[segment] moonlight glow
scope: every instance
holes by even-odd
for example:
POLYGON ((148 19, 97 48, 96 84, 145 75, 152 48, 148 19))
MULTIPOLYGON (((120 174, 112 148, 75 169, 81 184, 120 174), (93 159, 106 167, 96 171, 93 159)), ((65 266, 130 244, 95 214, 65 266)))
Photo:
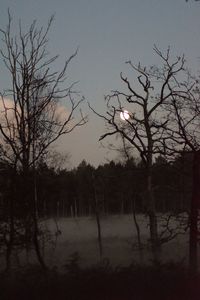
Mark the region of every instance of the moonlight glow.
POLYGON ((123 110, 125 111, 120 112, 120 116, 121 120, 126 121, 124 120, 128 120, 130 116, 127 110, 123 110))

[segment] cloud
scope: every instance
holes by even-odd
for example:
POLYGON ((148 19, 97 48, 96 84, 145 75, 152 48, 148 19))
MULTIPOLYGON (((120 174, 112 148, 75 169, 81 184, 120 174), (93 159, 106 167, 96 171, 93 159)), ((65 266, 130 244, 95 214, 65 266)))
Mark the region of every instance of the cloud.
MULTIPOLYGON (((4 98, 0 97, 0 119, 1 123, 6 121, 6 117, 10 122, 14 121, 15 116, 14 115, 14 110, 15 106, 14 105, 14 101, 11 99, 6 97, 4 98)), ((55 109, 55 118, 59 119, 61 121, 59 122, 64 122, 69 116, 70 112, 67 110, 66 106, 62 105, 63 104, 57 103, 55 109)), ((19 113, 20 111, 19 105, 16 106, 18 111, 19 113)), ((49 111, 53 110, 53 108, 49 107, 49 111)))
POLYGON ((70 112, 67 110, 66 106, 63 105, 59 103, 59 104, 56 105, 56 118, 58 118, 61 123, 65 122, 66 120, 69 116, 70 112))
POLYGON ((12 123, 14 120, 13 121, 14 115, 14 104, 13 100, 12 100, 8 98, 4 98, 0 97, 0 121, 2 125, 6 124, 6 119, 10 122, 12 123))

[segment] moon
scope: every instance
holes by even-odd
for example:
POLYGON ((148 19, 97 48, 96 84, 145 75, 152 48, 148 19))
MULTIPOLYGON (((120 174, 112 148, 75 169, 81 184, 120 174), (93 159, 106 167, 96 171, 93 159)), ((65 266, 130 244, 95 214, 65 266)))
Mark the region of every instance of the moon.
POLYGON ((120 112, 120 116, 121 120, 123 120, 124 121, 129 119, 130 117, 129 112, 126 110, 120 112))

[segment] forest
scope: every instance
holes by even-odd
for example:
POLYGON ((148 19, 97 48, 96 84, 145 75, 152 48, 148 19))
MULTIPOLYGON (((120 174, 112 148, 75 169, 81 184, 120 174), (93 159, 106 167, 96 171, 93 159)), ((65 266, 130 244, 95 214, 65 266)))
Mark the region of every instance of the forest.
MULTIPOLYGON (((41 161, 36 168, 34 176, 37 180, 38 208, 38 225, 40 229, 38 236, 41 251, 45 248, 52 248, 51 244, 55 238, 54 234, 46 230, 42 225, 45 220, 55 220, 57 228, 56 233, 58 237, 63 234, 62 229, 64 225, 60 226, 59 220, 68 219, 73 219, 77 220, 87 216, 96 218, 97 226, 100 225, 99 247, 102 263, 90 269, 81 269, 78 263, 78 256, 72 256, 67 267, 69 274, 73 274, 75 282, 81 292, 83 288, 77 278, 81 277, 87 287, 87 280, 91 280, 92 275, 94 286, 90 296, 96 295, 96 291, 99 291, 99 281, 103 288, 104 293, 114 285, 111 278, 107 282, 103 279, 106 274, 112 274, 122 281, 123 271, 127 272, 126 279, 122 285, 126 292, 131 281, 138 282, 131 292, 138 293, 146 297, 141 291, 140 285, 143 281, 142 272, 150 272, 149 283, 158 291, 157 281, 165 280, 172 285, 166 295, 177 289, 177 282, 170 283, 172 279, 168 277, 168 271, 171 277, 178 276, 179 280, 189 281, 182 265, 156 265, 148 270, 149 266, 145 267, 140 266, 140 272, 136 271, 135 267, 117 271, 103 260, 104 239, 101 224, 105 217, 109 219, 111 215, 118 216, 120 223, 120 216, 133 215, 133 227, 138 226, 139 230, 138 251, 142 252, 144 240, 141 236, 142 232, 138 219, 139 215, 148 215, 146 199, 145 180, 145 168, 141 161, 132 158, 123 162, 112 161, 94 168, 84 160, 76 168, 69 170, 64 168, 59 163, 59 159, 54 157, 54 166, 41 161), (153 273, 155 280, 150 279, 153 273)), ((190 211, 190 202, 192 194, 192 157, 189 153, 181 156, 170 162, 161 156, 157 157, 153 166, 153 188, 156 206, 156 213, 164 218, 164 230, 159 232, 160 246, 175 239, 177 235, 188 234, 189 226, 188 222, 190 211), (173 229, 173 221, 176 217, 179 225, 173 229), (186 219, 179 218, 186 213, 186 219)), ((27 203, 22 201, 25 188, 22 174, 13 174, 12 168, 7 164, 2 163, 0 180, 1 192, 1 228, 0 232, 1 250, 1 259, 8 261, 5 268, 12 270, 16 263, 11 257, 26 248, 26 253, 31 256, 33 252, 32 244, 31 217, 27 218, 27 203), (10 215, 13 210, 14 218, 14 238, 11 245, 8 238, 10 234, 10 215), (10 205, 13 200, 12 211, 10 205)), ((32 280, 36 285, 39 279, 46 280, 41 273, 35 270, 37 278, 32 278, 33 267, 31 263, 28 275, 26 284, 28 288, 23 291, 22 285, 24 281, 24 275, 17 273, 21 280, 17 279, 18 284, 14 291, 22 291, 26 298, 32 280)), ((57 275, 48 271, 48 277, 52 284, 52 299, 60 294, 64 299, 63 292, 57 290, 56 286, 62 286, 60 280, 68 281, 73 279, 62 277, 72 275, 57 275)), ((72 290, 70 283, 68 294, 75 299, 81 296, 72 290)), ((33 176, 30 172, 28 189, 34 188, 33 176)), ((36 290, 36 295, 43 292, 44 287, 42 283, 36 290)), ((46 256, 43 256, 42 261, 39 261, 42 266, 46 268, 46 256)), ((8 289, 11 283, 3 279, 4 286, 8 289)), ((124 297, 130 297, 123 294, 124 290, 117 291, 124 297)), ((148 289, 146 294, 152 293, 152 298, 156 295, 148 289)), ((162 288, 158 295, 163 294, 162 288)), ((182 292, 178 291, 178 298, 182 292)), ((196 293, 194 287, 194 298, 196 293)))
MULTIPOLYGON (((86 98, 76 91, 76 82, 71 83, 67 82, 69 65, 78 54, 78 49, 62 63, 61 71, 55 71, 52 66, 59 56, 50 56, 48 50, 48 36, 54 17, 50 18, 46 27, 38 27, 36 20, 25 31, 20 21, 17 34, 12 33, 12 16, 8 10, 8 25, 0 31, 2 37, 0 55, 10 76, 10 87, 0 93, 1 110, 0 117, 0 245, 1 277, 0 284, 4 299, 17 299, 14 293, 21 293, 26 300, 30 295, 29 289, 35 290, 32 295, 33 299, 54 299, 58 296, 63 299, 133 299, 133 295, 139 299, 198 299, 199 292, 199 220, 200 198, 200 134, 199 130, 200 102, 200 85, 199 74, 195 75, 187 68, 185 55, 173 57, 170 47, 163 51, 155 45, 153 51, 161 64, 147 67, 141 63, 135 64, 130 60, 125 63, 132 75, 120 74, 122 87, 105 96, 105 113, 99 112, 92 103, 87 103, 90 113, 104 122, 104 132, 98 138, 100 142, 114 135, 121 143, 111 146, 123 155, 118 159, 109 161, 96 167, 84 160, 76 167, 70 169, 65 166, 65 157, 58 152, 52 150, 56 142, 62 137, 91 121, 81 110, 86 98), (60 239, 65 238, 64 244, 70 244, 63 232, 62 222, 68 221, 79 226, 85 217, 95 220, 96 234, 94 243, 100 258, 96 265, 83 268, 79 262, 79 254, 75 251, 65 266, 66 272, 59 272, 58 266, 48 264, 48 251, 55 249, 60 239), (151 264, 132 263, 128 266, 114 266, 104 254, 106 239, 113 245, 117 237, 104 237, 102 223, 115 215, 120 222, 124 216, 132 216, 135 234, 129 250, 135 247, 141 258, 145 256, 144 249, 151 253, 151 264), (187 261, 162 261, 161 254, 166 244, 172 241, 176 242, 180 235, 185 237, 182 247, 187 249, 187 261), (56 230, 52 233, 50 224, 55 224, 56 230), (145 233, 141 222, 145 216, 145 233), (90 280, 93 284, 90 289, 90 280)), ((86 243, 90 254, 89 243, 92 238, 88 235, 83 247, 86 243)), ((79 232, 85 228, 78 228, 79 232)))
MULTIPOLYGON (((145 169, 141 162, 137 162, 133 159, 129 159, 125 163, 112 161, 95 168, 84 160, 75 168, 71 170, 49 167, 45 162, 41 162, 36 169, 36 175, 38 183, 38 208, 39 218, 49 218, 53 216, 62 217, 74 217, 89 216, 95 214, 95 196, 98 201, 98 209, 101 215, 116 214, 128 214, 132 213, 133 205, 136 212, 145 214, 147 211, 145 184, 145 169)), ((167 162, 163 157, 159 156, 153 165, 153 187, 156 206, 156 212, 164 214, 170 212, 173 214, 185 212, 189 214, 192 191, 192 172, 191 155, 188 153, 172 162, 167 162)), ((1 164, 1 208, 2 218, 8 215, 9 207, 9 199, 12 195, 13 185, 12 171, 9 166, 1 164)), ((17 187, 15 192, 14 209, 16 216, 23 215, 24 206, 19 200, 25 188, 20 173, 15 177, 15 183, 17 187)))

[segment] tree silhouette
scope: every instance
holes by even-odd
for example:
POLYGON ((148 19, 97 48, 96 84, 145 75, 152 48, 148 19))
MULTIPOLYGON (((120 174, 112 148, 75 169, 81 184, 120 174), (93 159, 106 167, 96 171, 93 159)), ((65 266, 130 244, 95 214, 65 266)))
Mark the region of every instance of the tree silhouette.
POLYGON ((71 132, 75 127, 84 125, 86 121, 82 114, 76 122, 74 116, 77 109, 85 99, 74 92, 74 84, 66 84, 65 80, 68 66, 71 61, 76 55, 77 51, 65 61, 62 71, 58 72, 52 70, 52 65, 56 60, 58 56, 50 57, 48 53, 48 34, 54 17, 50 18, 46 28, 37 28, 35 20, 25 33, 20 22, 18 35, 12 35, 12 19, 8 11, 8 24, 5 30, 0 29, 2 35, 3 45, 0 51, 1 56, 10 75, 11 79, 11 87, 2 93, 0 98, 3 109, 0 126, 2 152, 5 159, 13 165, 17 172, 21 172, 23 179, 23 190, 22 195, 23 201, 24 218, 30 218, 33 222, 33 239, 37 255, 41 265, 45 266, 40 252, 38 236, 40 231, 38 225, 38 202, 36 172, 37 163, 48 150, 49 146, 61 136, 71 132))
POLYGON ((186 80, 179 84, 180 90, 176 93, 173 94, 169 102, 165 105, 164 109, 170 117, 166 127, 165 136, 162 141, 164 150, 167 155, 171 155, 173 153, 180 153, 183 155, 189 155, 193 157, 193 192, 191 201, 190 214, 190 264, 191 270, 196 271, 198 267, 197 262, 197 252, 198 230, 198 210, 200 207, 200 192, 199 188, 200 182, 200 144, 199 131, 200 99, 200 93, 199 80, 190 74, 187 74, 186 80))
POLYGON ((130 61, 126 62, 136 75, 136 80, 132 81, 121 73, 120 76, 125 88, 121 91, 115 89, 111 95, 106 96, 107 110, 106 115, 101 115, 92 108, 93 112, 104 120, 108 128, 107 132, 100 137, 101 140, 112 135, 118 135, 125 142, 132 147, 132 151, 138 153, 146 170, 145 174, 146 178, 145 188, 146 192, 146 209, 149 216, 150 226, 150 233, 152 248, 156 249, 159 244, 158 236, 155 199, 153 194, 152 175, 152 169, 154 156, 161 153, 160 142, 165 131, 165 127, 168 120, 163 121, 160 115, 160 111, 163 104, 169 100, 176 91, 177 87, 177 77, 183 70, 185 61, 183 57, 178 57, 173 61, 171 61, 170 52, 170 47, 164 55, 155 45, 154 50, 163 63, 160 69, 155 66, 149 68, 143 67, 140 63, 136 66, 130 61), (127 109, 129 113, 129 118, 124 118, 124 120, 120 120, 120 113, 127 109))

